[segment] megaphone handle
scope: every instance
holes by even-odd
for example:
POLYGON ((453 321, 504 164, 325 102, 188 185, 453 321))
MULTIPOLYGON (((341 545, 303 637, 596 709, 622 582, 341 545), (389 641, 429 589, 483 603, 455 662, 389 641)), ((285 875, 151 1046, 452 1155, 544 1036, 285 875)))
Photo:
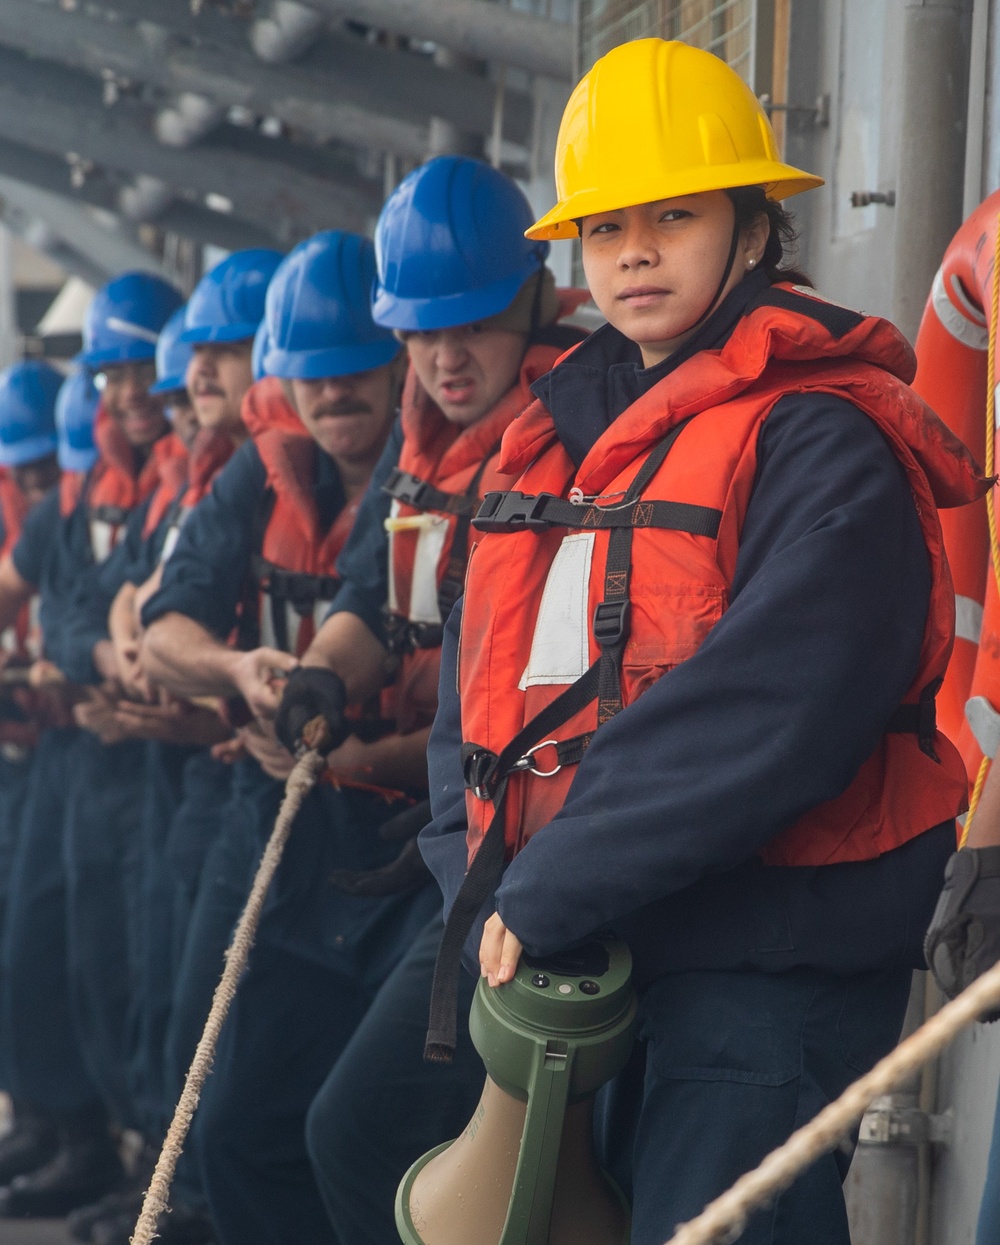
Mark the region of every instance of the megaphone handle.
POLYGON ((572 1067, 572 1053, 548 1050, 554 1043, 539 1044, 535 1047, 528 1091, 528 1103, 510 1203, 499 1245, 548 1245, 552 1208, 572 1067))

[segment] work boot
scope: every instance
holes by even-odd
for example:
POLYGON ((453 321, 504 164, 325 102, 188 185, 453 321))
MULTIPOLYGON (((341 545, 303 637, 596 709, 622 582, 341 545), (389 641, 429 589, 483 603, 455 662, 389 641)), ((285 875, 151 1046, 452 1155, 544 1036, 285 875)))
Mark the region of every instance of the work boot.
POLYGON ((115 1190, 93 1203, 88 1204, 73 1211, 66 1218, 66 1229, 73 1239, 82 1242, 93 1242, 98 1227, 110 1223, 116 1224, 123 1218, 129 1218, 134 1226, 141 1209, 143 1193, 135 1189, 130 1182, 127 1189, 115 1190))
POLYGON ((56 1151, 58 1140, 56 1125, 53 1117, 33 1107, 24 1100, 14 1099, 14 1127, 0 1139, 0 1186, 8 1185, 15 1177, 31 1172, 49 1161, 56 1151))
MULTIPOLYGON (((156 1237, 158 1245, 215 1245, 216 1240, 210 1220, 200 1210, 180 1204, 160 1215, 157 1222, 156 1237)), ((122 1215, 115 1220, 106 1220, 96 1225, 90 1239, 92 1245, 128 1245, 134 1232, 139 1209, 132 1215, 122 1215)))
POLYGON ((133 1224, 138 1217, 145 1191, 148 1186, 155 1165, 156 1151, 147 1145, 138 1156, 134 1169, 123 1180, 119 1186, 96 1202, 81 1207, 68 1214, 66 1221, 66 1228, 70 1236, 81 1242, 91 1242, 97 1225, 107 1222, 117 1223, 118 1219, 130 1217, 133 1224))
POLYGON ((9 1186, 0 1190, 0 1218, 46 1218, 63 1217, 74 1209, 95 1201, 121 1181, 123 1169, 103 1112, 93 1108, 86 1108, 60 1120, 58 1131, 58 1148, 49 1162, 32 1172, 15 1177, 9 1186))

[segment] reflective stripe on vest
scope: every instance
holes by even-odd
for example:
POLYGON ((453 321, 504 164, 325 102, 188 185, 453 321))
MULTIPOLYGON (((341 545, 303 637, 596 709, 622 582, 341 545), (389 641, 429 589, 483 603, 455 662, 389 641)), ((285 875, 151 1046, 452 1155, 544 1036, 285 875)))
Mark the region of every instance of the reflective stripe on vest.
POLYGON ((117 544, 121 530, 121 526, 98 518, 91 518, 89 522, 90 546, 95 562, 99 564, 105 561, 117 544))
POLYGON ((193 508, 189 506, 180 506, 174 520, 170 525, 166 534, 159 559, 160 564, 166 563, 171 556, 175 549, 182 529, 193 508))

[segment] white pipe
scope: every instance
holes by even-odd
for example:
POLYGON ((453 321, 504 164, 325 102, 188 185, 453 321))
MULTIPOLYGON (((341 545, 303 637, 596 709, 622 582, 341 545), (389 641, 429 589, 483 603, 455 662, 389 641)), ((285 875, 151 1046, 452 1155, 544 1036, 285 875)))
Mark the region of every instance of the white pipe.
POLYGON ((269 16, 256 20, 251 29, 250 40, 253 50, 260 59, 270 64, 278 64, 292 60, 306 50, 324 27, 326 19, 314 9, 294 0, 274 0, 269 16))

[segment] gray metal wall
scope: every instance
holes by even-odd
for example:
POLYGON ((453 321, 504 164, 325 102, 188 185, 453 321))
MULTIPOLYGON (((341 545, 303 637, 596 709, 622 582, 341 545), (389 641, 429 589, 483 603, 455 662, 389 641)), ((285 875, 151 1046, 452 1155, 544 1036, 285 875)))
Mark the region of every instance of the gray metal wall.
POLYGON ((895 209, 884 205, 851 208, 851 192, 894 189, 900 104, 901 2, 874 4, 869 0, 827 0, 821 3, 793 4, 788 93, 790 104, 807 106, 826 93, 830 98, 829 125, 814 129, 806 117, 789 114, 786 145, 786 159, 827 177, 827 186, 789 202, 803 229, 800 260, 824 295, 850 306, 887 316, 891 313, 895 209))

